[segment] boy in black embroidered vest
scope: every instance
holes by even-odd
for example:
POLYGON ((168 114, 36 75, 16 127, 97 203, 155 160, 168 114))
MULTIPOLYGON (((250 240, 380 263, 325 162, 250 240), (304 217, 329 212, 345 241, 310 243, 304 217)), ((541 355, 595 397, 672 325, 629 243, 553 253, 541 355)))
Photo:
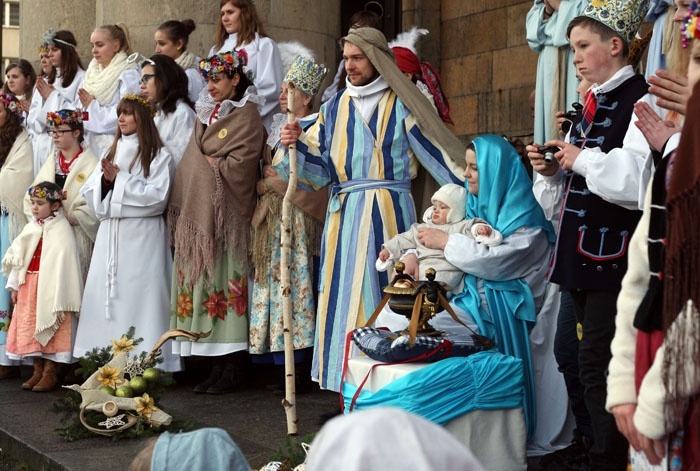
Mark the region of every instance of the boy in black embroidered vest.
POLYGON ((574 54, 574 62, 578 73, 594 84, 587 92, 583 110, 572 127, 568 143, 553 140, 544 144, 562 148, 555 155, 557 162, 545 163, 542 156, 530 151, 533 168, 545 177, 552 190, 563 197, 558 236, 549 279, 572 292, 580 331, 579 358, 580 377, 585 389, 584 398, 592 420, 594 442, 589 454, 592 469, 626 470, 628 442, 617 430, 614 418, 604 410, 606 395, 606 370, 611 356, 610 345, 615 327, 616 300, 627 265, 626 255, 629 239, 641 215, 640 211, 627 209, 611 202, 611 195, 593 193, 595 182, 589 185, 586 178, 571 170, 582 149, 591 148, 606 153, 621 147, 632 115, 634 103, 645 95, 648 87, 643 77, 635 74, 631 67, 626 65, 630 43, 638 29, 648 8, 648 0, 628 0, 618 7, 619 1, 595 0, 585 8, 583 15, 572 20, 567 31, 574 54))

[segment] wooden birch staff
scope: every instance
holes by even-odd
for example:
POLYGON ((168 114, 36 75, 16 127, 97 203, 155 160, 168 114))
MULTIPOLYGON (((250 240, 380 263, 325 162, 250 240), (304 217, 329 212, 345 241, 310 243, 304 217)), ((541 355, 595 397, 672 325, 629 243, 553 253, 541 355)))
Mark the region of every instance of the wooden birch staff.
MULTIPOLYGON (((281 241, 281 287, 283 299, 283 321, 285 364, 285 396, 282 402, 286 414, 288 435, 297 435, 297 425, 295 379, 295 370, 293 336, 293 324, 291 290, 290 258, 292 235, 291 213, 292 209, 292 199, 296 190, 297 178, 297 166, 296 143, 288 145, 289 157, 289 182, 283 199, 282 214, 281 241)), ((290 80, 287 91, 288 96, 287 103, 287 122, 292 125, 295 121, 294 104, 294 96, 295 86, 290 80)))

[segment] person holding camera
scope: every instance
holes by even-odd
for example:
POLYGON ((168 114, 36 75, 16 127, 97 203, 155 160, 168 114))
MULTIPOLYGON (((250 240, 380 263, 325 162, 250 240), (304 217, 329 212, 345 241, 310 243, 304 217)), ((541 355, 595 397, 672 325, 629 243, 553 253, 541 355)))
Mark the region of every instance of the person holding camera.
POLYGON ((641 215, 636 196, 630 200, 619 188, 626 186, 617 170, 613 151, 622 148, 635 102, 647 93, 647 82, 627 64, 629 45, 642 22, 648 4, 643 0, 628 0, 618 9, 610 3, 589 4, 584 13, 569 24, 567 32, 574 52, 574 63, 579 73, 594 84, 586 93, 583 111, 570 130, 568 141, 552 140, 543 144, 560 148, 554 155, 556 162, 546 162, 536 146, 528 146, 528 152, 534 169, 545 177, 540 182, 540 203, 551 208, 547 215, 555 217, 556 208, 562 208, 555 252, 549 279, 570 291, 580 328, 578 364, 580 378, 584 388, 584 400, 591 418, 593 442, 588 454, 593 469, 625 470, 627 465, 627 441, 617 430, 614 417, 605 411, 606 389, 605 375, 610 358, 610 345, 615 329, 616 300, 622 277, 627 269, 627 250, 629 239, 641 215), (595 159, 580 158, 589 151, 595 159), (613 183, 618 179, 618 189, 613 183))

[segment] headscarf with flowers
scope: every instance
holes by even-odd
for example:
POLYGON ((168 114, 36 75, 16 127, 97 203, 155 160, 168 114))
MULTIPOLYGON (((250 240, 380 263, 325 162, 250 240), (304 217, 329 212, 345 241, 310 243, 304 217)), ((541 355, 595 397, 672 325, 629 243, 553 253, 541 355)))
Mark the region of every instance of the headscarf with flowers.
POLYGON ((49 127, 57 127, 63 124, 72 125, 77 125, 82 124, 86 113, 78 110, 73 110, 63 109, 53 112, 48 112, 46 116, 46 125, 49 127))
POLYGON ((4 107, 8 111, 18 116, 22 120, 24 119, 19 100, 13 95, 0 92, 0 102, 4 107))
POLYGON ((38 184, 33 186, 28 189, 28 193, 30 197, 41 198, 53 202, 63 201, 65 199, 66 195, 64 191, 49 190, 41 184, 38 184))
POLYGON ((235 72, 245 75, 252 82, 254 78, 252 71, 246 68, 248 59, 246 49, 240 49, 227 52, 220 53, 201 60, 199 64, 200 73, 205 80, 211 75, 225 73, 231 78, 235 72))
MULTIPOLYGON (((221 119, 230 113, 233 108, 239 108, 243 106, 249 101, 258 105, 258 111, 265 102, 265 98, 257 95, 255 87, 249 85, 240 101, 224 100, 220 103, 213 100, 205 88, 201 92, 198 100, 195 105, 195 110, 199 121, 206 125, 210 124, 212 114, 216 109, 217 119, 221 119)), ((199 67, 201 75, 205 80, 212 75, 224 73, 231 78, 236 72, 245 75, 252 83, 254 78, 253 72, 245 67, 247 63, 247 52, 243 49, 215 55, 201 61, 199 67)))
POLYGON ((689 8, 689 13, 681 27, 681 33, 683 45, 683 48, 687 48, 687 44, 689 40, 700 39, 700 30, 698 27, 698 19, 700 16, 700 4, 697 0, 693 0, 689 8))

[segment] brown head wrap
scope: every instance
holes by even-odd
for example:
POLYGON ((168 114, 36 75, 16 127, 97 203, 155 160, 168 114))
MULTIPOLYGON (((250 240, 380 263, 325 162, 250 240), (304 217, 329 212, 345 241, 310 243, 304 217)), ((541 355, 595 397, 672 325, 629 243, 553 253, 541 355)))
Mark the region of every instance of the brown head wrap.
POLYGON ((350 29, 349 34, 342 39, 355 45, 361 49, 380 74, 409 110, 416 119, 421 131, 437 142, 458 165, 463 166, 466 147, 444 124, 439 116, 426 98, 410 80, 399 69, 395 62, 393 53, 389 47, 386 39, 382 32, 374 28, 365 27, 350 29))

